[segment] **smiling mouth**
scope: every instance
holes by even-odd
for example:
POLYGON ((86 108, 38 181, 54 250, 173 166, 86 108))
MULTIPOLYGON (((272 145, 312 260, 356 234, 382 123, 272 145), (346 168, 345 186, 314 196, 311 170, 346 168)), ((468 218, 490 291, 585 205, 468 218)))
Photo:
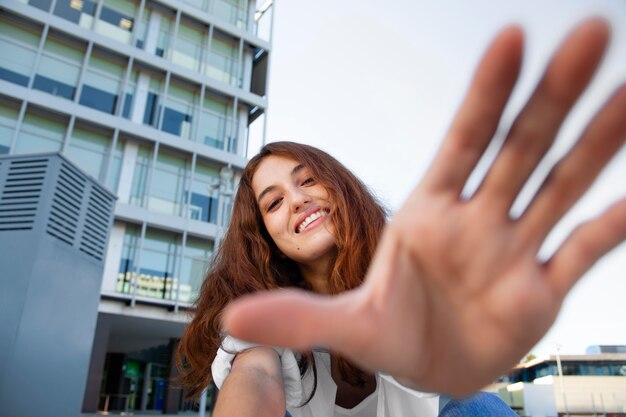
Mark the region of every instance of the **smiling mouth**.
POLYGON ((329 214, 329 210, 321 209, 312 214, 304 219, 297 228, 297 233, 302 233, 311 223, 320 218, 327 216, 329 214))

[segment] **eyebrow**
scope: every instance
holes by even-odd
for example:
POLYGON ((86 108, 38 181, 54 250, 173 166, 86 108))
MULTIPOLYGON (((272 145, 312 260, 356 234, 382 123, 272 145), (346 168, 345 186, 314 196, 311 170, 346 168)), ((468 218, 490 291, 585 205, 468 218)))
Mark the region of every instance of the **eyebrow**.
MULTIPOLYGON (((260 202, 263 197, 267 194, 272 191, 277 187, 273 185, 271 185, 266 188, 261 192, 257 198, 257 202, 260 202)), ((294 176, 300 171, 306 167, 302 164, 298 164, 292 169, 291 174, 292 178, 294 176)))

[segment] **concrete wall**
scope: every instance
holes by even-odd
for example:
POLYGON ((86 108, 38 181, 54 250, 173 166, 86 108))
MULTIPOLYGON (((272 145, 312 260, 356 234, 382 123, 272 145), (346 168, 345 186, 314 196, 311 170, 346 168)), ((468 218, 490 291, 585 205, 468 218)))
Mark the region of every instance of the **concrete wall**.
MULTIPOLYGON (((626 413, 626 377, 622 376, 563 376, 563 385, 565 392, 565 399, 570 412, 584 412, 593 414, 594 408, 600 414, 603 410, 608 413, 626 413)), ((555 377, 553 386, 558 412, 565 412, 565 406, 561 392, 560 378, 555 377)))

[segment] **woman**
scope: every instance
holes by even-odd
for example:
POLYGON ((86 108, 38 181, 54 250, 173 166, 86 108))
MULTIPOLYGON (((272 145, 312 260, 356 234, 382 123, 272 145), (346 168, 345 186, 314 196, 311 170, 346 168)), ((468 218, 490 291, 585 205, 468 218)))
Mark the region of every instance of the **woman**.
MULTIPOLYGON (((346 268, 358 257, 371 257, 367 251, 343 258, 345 230, 357 205, 341 208, 342 200, 336 195, 349 195, 350 189, 325 187, 335 178, 317 177, 317 164, 295 156, 282 161, 304 166, 310 176, 296 177, 302 168, 290 167, 289 178, 303 180, 289 186, 307 191, 310 183, 317 192, 308 199, 270 197, 289 176, 283 171, 281 183, 264 183, 249 171, 248 198, 262 205, 242 208, 235 214, 229 234, 241 234, 243 245, 224 242, 214 274, 234 272, 228 284, 206 282, 198 313, 180 346, 188 373, 183 377, 197 392, 210 381, 209 367, 220 341, 220 314, 226 303, 242 294, 280 286, 292 286, 316 290, 320 295, 293 290, 243 297, 224 310, 223 323, 231 335, 269 345, 287 346, 302 351, 311 346, 327 346, 334 352, 329 373, 334 380, 358 388, 346 393, 346 403, 366 400, 372 388, 370 369, 387 372, 406 385, 426 391, 465 395, 491 382, 517 362, 549 328, 569 290, 589 267, 626 237, 626 202, 623 198, 598 217, 580 225, 547 260, 537 255, 549 233, 586 190, 626 139, 626 85, 617 89, 580 135, 578 142, 555 167, 521 214, 513 216, 510 211, 524 185, 550 147, 561 124, 597 69, 609 39, 609 29, 602 19, 589 19, 577 27, 554 54, 533 95, 514 121, 501 149, 478 189, 469 196, 462 189, 494 136, 520 70, 523 38, 519 27, 506 28, 494 41, 481 61, 466 97, 430 170, 383 232, 362 286, 329 298, 323 294, 339 290, 334 267, 346 268), (301 217, 275 218, 275 207, 281 208, 285 202, 294 209, 316 202, 323 214, 300 230, 301 217), (302 244, 307 228, 317 225, 313 256, 302 244), (245 259, 228 271, 222 268, 228 253, 245 259), (360 365, 360 369, 342 359, 337 353, 360 365), (335 249, 328 243, 329 235, 336 239, 335 249), (262 261, 252 266, 246 256, 262 261), (209 292, 212 285, 220 288, 214 295, 209 292)), ((286 351, 257 347, 237 355, 220 394, 220 404, 250 408, 247 412, 278 410, 293 386, 293 379, 281 377, 281 367, 292 368, 286 351)), ((378 376, 375 389, 379 389, 392 381, 378 376)), ((355 275, 346 273, 346 289, 352 288, 355 275)), ((317 363, 317 358, 306 357, 309 364, 317 363)), ((238 351, 237 346, 225 346, 228 351, 238 351)), ((263 169, 263 161, 257 161, 257 170, 263 169)))
POLYGON ((245 167, 235 199, 231 223, 211 269, 202 287, 196 314, 181 342, 180 352, 185 362, 183 379, 191 388, 190 395, 196 395, 208 385, 211 365, 213 377, 220 388, 228 376, 231 389, 219 395, 232 395, 232 401, 221 400, 215 414, 247 415, 244 409, 234 411, 234 407, 242 406, 257 415, 261 409, 274 416, 283 414, 286 401, 292 415, 315 416, 352 415, 372 416, 395 415, 407 410, 424 415, 436 416, 440 403, 436 395, 413 392, 400 386, 392 379, 365 372, 339 356, 320 350, 300 355, 300 366, 296 367, 296 358, 291 351, 257 348, 230 338, 222 339, 220 315, 227 302, 247 293, 284 287, 296 287, 320 294, 333 295, 358 287, 366 273, 386 220, 386 212, 361 182, 339 162, 321 150, 305 145, 288 142, 277 142, 266 145, 245 167), (246 366, 255 370, 252 375, 236 371, 246 366), (260 369, 265 373, 256 382, 254 373, 260 369), (261 404, 254 404, 254 398, 261 399, 261 404))

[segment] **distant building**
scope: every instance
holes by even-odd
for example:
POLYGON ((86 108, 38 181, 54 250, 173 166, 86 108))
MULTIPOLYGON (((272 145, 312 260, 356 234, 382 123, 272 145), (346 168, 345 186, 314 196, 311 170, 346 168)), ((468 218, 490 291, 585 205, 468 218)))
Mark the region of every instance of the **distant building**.
MULTIPOLYGON (((603 415, 626 416, 626 353, 600 353, 583 355, 560 355, 563 378, 559 377, 557 356, 539 357, 512 369, 510 373, 492 385, 487 389, 496 393, 521 416, 543 417, 561 415, 603 415)), ((607 350, 618 350, 622 347, 613 347, 607 350)))
MULTIPOLYGON (((58 151, 118 197, 104 265, 98 316, 83 411, 175 412, 189 408, 169 382, 174 373, 172 357, 216 244, 229 219, 232 194, 246 160, 250 132, 264 121, 267 105, 267 84, 271 45, 272 1, 250 0, 2 0, 0 7, 0 154, 19 155, 58 151)), ((27 392, 46 387, 22 387, 27 392)))

